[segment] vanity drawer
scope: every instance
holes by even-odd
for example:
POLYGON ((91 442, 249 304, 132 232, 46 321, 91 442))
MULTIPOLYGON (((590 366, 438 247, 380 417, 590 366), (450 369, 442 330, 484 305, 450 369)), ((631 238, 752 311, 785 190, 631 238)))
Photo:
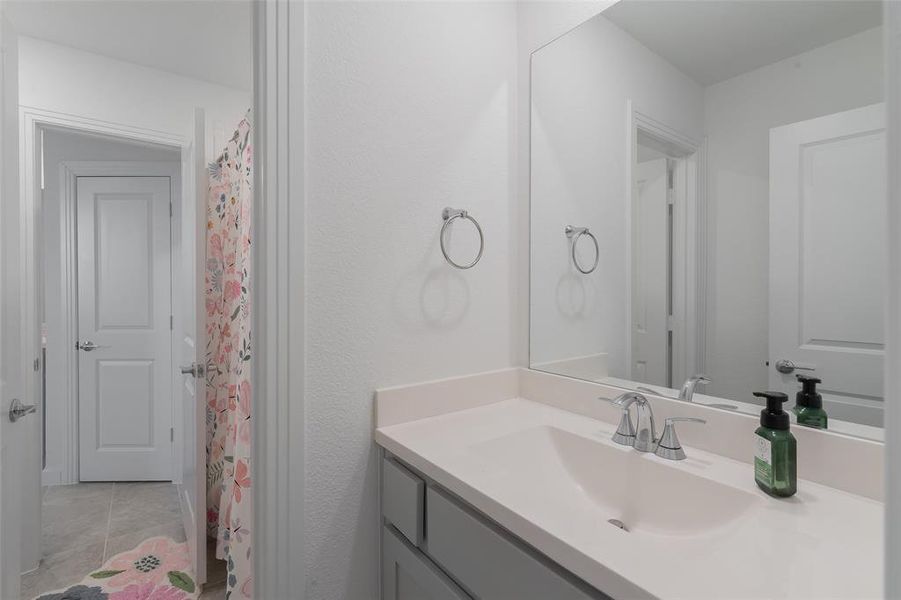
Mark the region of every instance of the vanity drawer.
POLYGON ((488 600, 578 600, 603 599, 607 597, 584 584, 580 584, 560 568, 531 550, 495 525, 477 516, 440 491, 429 486, 427 493, 427 532, 426 553, 456 579, 474 596, 488 600))
POLYGON ((423 538, 425 490, 425 482, 398 462, 391 458, 385 458, 382 462, 382 514, 386 521, 390 523, 413 544, 417 546, 421 545, 423 538))

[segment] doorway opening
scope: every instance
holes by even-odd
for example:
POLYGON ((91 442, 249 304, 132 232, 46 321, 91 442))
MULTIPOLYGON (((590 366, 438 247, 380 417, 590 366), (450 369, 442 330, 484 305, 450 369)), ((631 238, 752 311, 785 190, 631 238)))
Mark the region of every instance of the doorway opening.
POLYGON ((173 449, 178 422, 173 413, 172 377, 173 253, 171 217, 181 202, 181 152, 180 148, 43 125, 37 127, 40 199, 36 217, 36 267, 40 312, 43 385, 41 397, 42 453, 41 544, 36 549, 42 565, 23 577, 23 598, 63 586, 91 564, 130 550, 149 538, 163 536, 180 543, 185 541, 174 474, 173 449))

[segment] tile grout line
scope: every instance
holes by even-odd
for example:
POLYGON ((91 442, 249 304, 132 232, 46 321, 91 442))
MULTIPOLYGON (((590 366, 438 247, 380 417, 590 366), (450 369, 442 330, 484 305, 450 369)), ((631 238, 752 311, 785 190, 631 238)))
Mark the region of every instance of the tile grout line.
POLYGON ((110 496, 108 516, 106 532, 104 542, 104 546, 102 560, 100 567, 106 562, 111 525, 112 510, 115 491, 115 482, 112 482, 110 496))

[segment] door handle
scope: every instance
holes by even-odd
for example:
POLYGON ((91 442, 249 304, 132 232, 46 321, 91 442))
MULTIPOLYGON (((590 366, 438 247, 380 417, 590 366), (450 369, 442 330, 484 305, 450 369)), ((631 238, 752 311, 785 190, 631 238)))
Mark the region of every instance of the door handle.
POLYGON ((84 341, 86 342, 76 343, 76 348, 84 351, 89 352, 100 348, 104 348, 109 346, 99 345, 96 344, 92 341, 84 341))
POLYGON ((775 362, 775 366, 776 370, 784 374, 790 374, 796 370, 815 371, 815 367, 803 367, 796 364, 792 361, 787 359, 781 359, 775 362))
POLYGON ((191 375, 196 378, 204 377, 205 370, 204 366, 197 363, 193 363, 188 366, 180 366, 180 372, 185 375, 191 375))
POLYGON ((9 411, 9 421, 14 422, 27 415, 36 412, 36 405, 23 405, 20 399, 14 398, 11 403, 9 411))

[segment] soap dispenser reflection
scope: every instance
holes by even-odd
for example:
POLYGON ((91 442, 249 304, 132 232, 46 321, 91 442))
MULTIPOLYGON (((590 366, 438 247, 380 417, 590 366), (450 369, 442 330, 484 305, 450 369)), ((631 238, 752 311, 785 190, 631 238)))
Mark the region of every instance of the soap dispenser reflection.
POLYGON ((792 411, 796 416, 798 425, 822 429, 826 429, 828 424, 827 414, 822 407, 822 396, 816 391, 816 385, 821 383, 821 379, 814 377, 799 374, 795 376, 802 385, 802 389, 796 394, 796 404, 792 411))

